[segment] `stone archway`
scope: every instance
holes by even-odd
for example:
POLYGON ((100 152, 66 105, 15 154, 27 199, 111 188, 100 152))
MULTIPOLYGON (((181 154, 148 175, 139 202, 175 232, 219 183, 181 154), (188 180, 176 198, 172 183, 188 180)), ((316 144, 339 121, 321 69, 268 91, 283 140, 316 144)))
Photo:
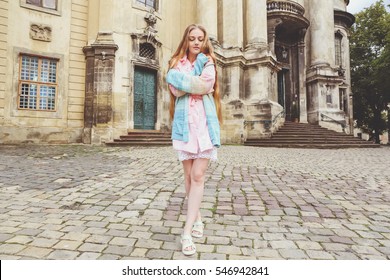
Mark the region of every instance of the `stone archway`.
POLYGON ((271 1, 267 3, 267 13, 269 36, 269 42, 271 47, 282 70, 278 74, 278 103, 284 107, 286 120, 291 121, 295 120, 299 121, 301 116, 306 115, 306 109, 305 102, 306 98, 305 89, 305 64, 304 47, 305 49, 304 39, 309 22, 304 16, 305 9, 300 5, 296 3, 288 1, 271 1))

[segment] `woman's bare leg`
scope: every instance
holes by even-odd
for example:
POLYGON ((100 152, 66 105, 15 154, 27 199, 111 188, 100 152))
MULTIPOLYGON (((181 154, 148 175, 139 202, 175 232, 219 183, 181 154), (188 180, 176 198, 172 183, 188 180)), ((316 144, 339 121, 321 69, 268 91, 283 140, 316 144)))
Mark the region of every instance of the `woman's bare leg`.
MULTIPOLYGON (((186 160, 182 161, 184 173, 184 180, 186 195, 187 199, 189 196, 189 195, 191 187, 191 172, 194 160, 190 159, 192 160, 186 160)), ((199 210, 198 212, 197 221, 200 221, 201 219, 201 214, 199 210)))
MULTIPOLYGON (((191 182, 188 195, 188 207, 185 227, 184 228, 184 234, 191 234, 193 223, 201 216, 199 211, 201 203, 203 198, 204 188, 205 173, 208 167, 209 159, 204 159, 201 158, 193 160, 190 174, 191 178, 191 182)), ((183 165, 186 164, 183 160, 183 165)))
POLYGON ((193 163, 194 160, 185 160, 183 161, 182 161, 184 173, 184 182, 185 186, 186 196, 188 198, 191 187, 191 171, 193 163))

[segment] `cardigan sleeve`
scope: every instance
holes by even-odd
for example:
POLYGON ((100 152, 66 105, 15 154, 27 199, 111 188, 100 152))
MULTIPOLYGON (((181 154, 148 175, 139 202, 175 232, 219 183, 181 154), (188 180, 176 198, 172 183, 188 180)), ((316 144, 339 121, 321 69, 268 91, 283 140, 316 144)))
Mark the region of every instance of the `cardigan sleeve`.
POLYGON ((213 91, 215 80, 215 66, 213 62, 209 61, 205 66, 200 76, 193 76, 190 74, 183 73, 176 69, 170 69, 167 75, 167 82, 171 85, 177 90, 192 94, 198 94, 200 95, 207 94, 213 91))
POLYGON ((177 89, 173 86, 170 84, 168 84, 169 88, 171 92, 174 96, 179 97, 183 96, 187 93, 182 91, 181 91, 177 89))

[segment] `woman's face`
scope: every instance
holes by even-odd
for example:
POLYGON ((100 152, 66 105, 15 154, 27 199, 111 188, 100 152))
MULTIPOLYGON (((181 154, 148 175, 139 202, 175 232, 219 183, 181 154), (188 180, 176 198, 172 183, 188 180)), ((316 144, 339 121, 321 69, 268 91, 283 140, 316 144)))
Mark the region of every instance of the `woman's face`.
POLYGON ((205 36, 202 30, 195 28, 189 33, 188 40, 189 40, 188 53, 189 59, 193 59, 201 52, 204 42, 205 36))

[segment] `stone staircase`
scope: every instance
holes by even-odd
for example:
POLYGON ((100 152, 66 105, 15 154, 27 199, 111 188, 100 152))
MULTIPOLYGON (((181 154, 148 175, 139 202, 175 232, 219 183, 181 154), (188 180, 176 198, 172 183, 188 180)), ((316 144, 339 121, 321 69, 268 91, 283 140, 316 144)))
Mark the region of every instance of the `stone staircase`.
POLYGON ((351 148, 377 148, 381 145, 368 141, 362 140, 353 136, 329 130, 318 125, 302 123, 286 122, 271 138, 263 139, 247 139, 243 144, 247 146, 270 147, 299 148, 319 148, 328 149, 351 148))
POLYGON ((155 146, 172 145, 171 134, 155 130, 130 130, 127 135, 122 136, 121 135, 119 139, 115 139, 111 142, 107 142, 104 144, 111 146, 119 146, 123 145, 132 146, 155 146))

